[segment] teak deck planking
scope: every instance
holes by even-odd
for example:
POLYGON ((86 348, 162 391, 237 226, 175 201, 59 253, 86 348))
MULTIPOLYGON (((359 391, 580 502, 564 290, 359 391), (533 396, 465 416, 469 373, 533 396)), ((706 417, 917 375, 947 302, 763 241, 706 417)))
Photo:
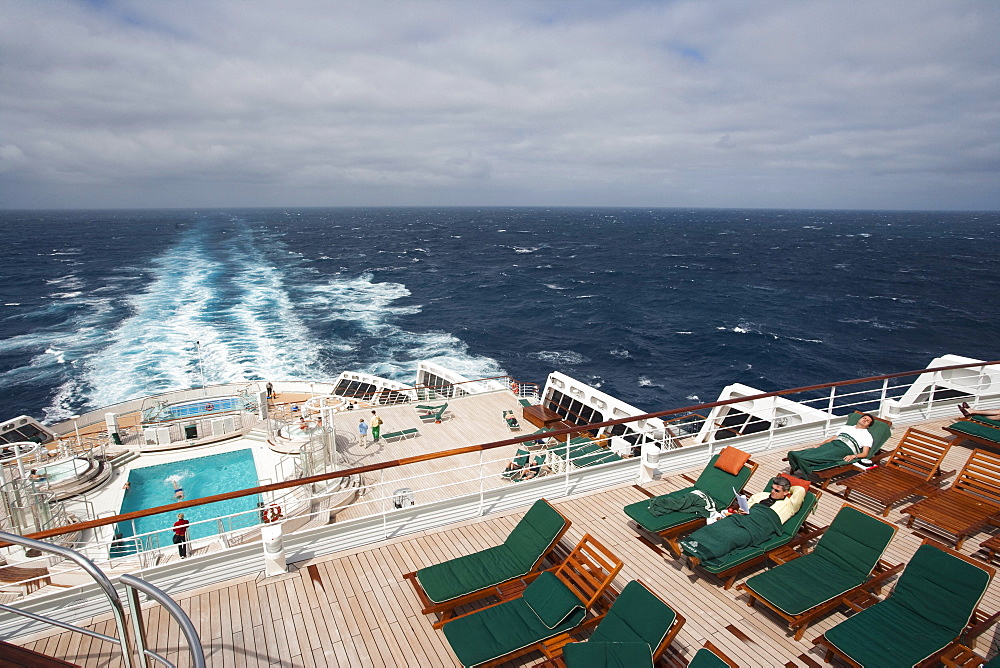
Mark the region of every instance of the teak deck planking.
MULTIPOLYGON (((176 595, 176 600, 190 615, 200 634, 211 666, 458 666, 441 632, 431 629, 432 618, 421 614, 416 595, 401 575, 417 568, 497 544, 509 533, 525 509, 295 563, 291 573, 274 578, 247 577, 176 595)), ((802 641, 795 642, 783 621, 763 609, 746 607, 743 593, 723 590, 721 579, 693 572, 663 549, 657 552, 643 542, 621 509, 625 505, 647 497, 640 489, 628 484, 578 496, 553 500, 553 504, 574 523, 562 541, 563 555, 588 532, 626 562, 613 585, 619 591, 630 579, 640 579, 688 619, 666 656, 689 659, 708 639, 742 666, 814 666, 822 663, 822 654, 810 641, 846 617, 843 608, 813 622, 802 641)), ((52 632, 19 640, 24 646, 86 666, 118 665, 120 659, 110 645, 77 634, 52 632)), ((156 605, 145 610, 151 644, 181 666, 189 665, 175 625, 156 605)), ((909 560, 926 532, 905 528, 906 517, 893 508, 887 519, 900 527, 884 558, 893 563, 909 560)), ((753 455, 761 465, 748 484, 748 490, 762 488, 774 473, 785 469, 783 449, 753 455)), ((841 487, 834 482, 809 520, 817 526, 827 526, 844 501, 835 494, 841 487)), ((656 494, 689 486, 679 473, 644 486, 656 494)), ((976 651, 990 658, 998 652, 1000 633, 993 628, 982 635, 976 651)), ((942 469, 961 470, 972 451, 959 445, 950 449, 942 469)), ((994 580, 979 607, 989 612, 1000 610, 1000 581, 994 580)), ((982 531, 967 541, 962 553, 978 554, 980 543, 992 534, 982 531)), ((105 617, 91 620, 90 627, 114 635, 113 622, 105 617)), ((525 666, 539 664, 544 658, 537 652, 504 665, 525 666)), ((880 506, 859 496, 851 504, 878 515, 880 506)), ((906 429, 897 427, 886 448, 893 448, 906 429)), ((922 429, 936 431, 950 419, 921 425, 922 429)), ((765 568, 761 566, 741 574, 739 582, 765 568)), ((683 472, 697 476, 698 469, 683 472)))

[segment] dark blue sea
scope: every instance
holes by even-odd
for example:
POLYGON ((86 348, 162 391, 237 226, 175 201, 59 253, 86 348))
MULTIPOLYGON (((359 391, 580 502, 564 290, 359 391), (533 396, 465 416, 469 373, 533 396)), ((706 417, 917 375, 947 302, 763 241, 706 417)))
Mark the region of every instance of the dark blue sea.
POLYGON ((411 382, 418 359, 431 359, 473 378, 507 373, 522 381, 542 382, 551 370, 566 372, 647 411, 714 400, 724 385, 737 381, 767 390, 922 368, 934 357, 949 352, 987 360, 997 358, 1000 213, 526 208, 338 208, 298 209, 0 212, 0 419, 26 413, 49 421, 137 396, 199 385, 204 381, 210 384, 248 379, 333 379, 343 370, 358 370, 411 382))

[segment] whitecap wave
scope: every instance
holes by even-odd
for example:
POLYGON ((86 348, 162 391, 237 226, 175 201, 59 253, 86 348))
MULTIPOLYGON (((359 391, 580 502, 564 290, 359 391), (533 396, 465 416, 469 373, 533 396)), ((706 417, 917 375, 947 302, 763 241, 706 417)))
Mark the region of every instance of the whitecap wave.
POLYGON ((565 351, 540 351, 528 354, 527 357, 549 363, 555 365, 559 364, 566 365, 578 365, 587 363, 591 360, 583 355, 574 351, 567 350, 565 351))

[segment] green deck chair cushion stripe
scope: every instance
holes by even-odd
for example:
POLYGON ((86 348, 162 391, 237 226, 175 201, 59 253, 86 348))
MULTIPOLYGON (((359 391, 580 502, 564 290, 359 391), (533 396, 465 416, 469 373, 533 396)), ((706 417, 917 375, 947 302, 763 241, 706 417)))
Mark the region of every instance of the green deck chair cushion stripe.
POLYGON ((563 660, 568 668, 640 668, 653 666, 652 655, 648 646, 644 643, 627 642, 623 643, 597 642, 591 640, 586 642, 570 643, 563 648, 563 660))
POLYGON ((522 518, 503 544, 418 570, 416 577, 430 600, 435 603, 440 603, 493 586, 528 573, 542 555, 549 551, 567 521, 544 500, 537 500, 522 518))
POLYGON ((581 603, 577 596, 563 584, 555 574, 550 571, 545 571, 523 592, 523 600, 548 629, 555 628, 562 624, 575 610, 581 603))
POLYGON ((973 436, 1000 443, 1000 429, 987 425, 969 421, 961 421, 950 425, 949 429, 973 436))
POLYGON ((676 619, 676 613, 666 604, 638 582, 633 580, 627 584, 592 634, 588 642, 628 643, 637 642, 644 642, 651 652, 655 651, 668 633, 676 619))
MULTIPOLYGON (((540 578, 527 587, 523 597, 511 600, 466 616, 457 618, 443 626, 442 631, 462 665, 470 668, 529 646, 547 638, 554 637, 579 625, 587 611, 577 599, 577 605, 558 626, 550 629, 533 611, 525 599, 533 588, 552 585, 538 585, 540 578)), ((556 578, 558 586, 566 587, 556 578)), ((576 597, 567 587, 568 595, 576 597)))
MULTIPOLYGON (((722 508, 730 506, 735 497, 733 490, 741 490, 751 475, 750 467, 746 465, 736 477, 714 467, 719 455, 714 455, 696 481, 694 486, 672 492, 664 496, 678 496, 687 494, 693 489, 699 489, 715 499, 718 507, 722 508)), ((624 512, 646 530, 655 533, 701 517, 697 513, 677 512, 654 517, 649 511, 649 500, 644 500, 624 507, 624 512)))
POLYGON ((688 665, 688 668, 729 668, 729 664, 708 649, 703 647, 698 650, 688 665))
POLYGON ((865 582, 877 564, 895 532, 893 527, 846 505, 838 513, 829 527, 809 554, 749 578, 745 584, 774 606, 789 615, 799 615, 814 607, 830 600, 865 582))
POLYGON ((929 545, 922 545, 917 551, 902 574, 891 595, 885 600, 853 616, 825 633, 825 637, 832 645, 862 665, 873 666, 913 666, 945 647, 961 634, 990 583, 990 576, 983 570, 929 545))
POLYGON ((699 565, 707 571, 713 573, 718 573, 749 559, 756 557, 791 541, 802 527, 808 515, 816 504, 816 495, 808 491, 800 508, 795 515, 782 525, 781 533, 758 546, 754 546, 732 551, 728 554, 720 558, 701 561, 699 565))

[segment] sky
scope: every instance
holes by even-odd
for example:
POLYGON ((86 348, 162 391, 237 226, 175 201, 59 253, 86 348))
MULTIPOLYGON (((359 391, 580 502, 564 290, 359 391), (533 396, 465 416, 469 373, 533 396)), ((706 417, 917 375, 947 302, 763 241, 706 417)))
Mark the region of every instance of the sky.
POLYGON ((116 1, 0 0, 0 208, 211 207, 246 206, 605 206, 999 210, 1000 201, 1000 3, 991 0, 769 1, 402 1, 116 1))

